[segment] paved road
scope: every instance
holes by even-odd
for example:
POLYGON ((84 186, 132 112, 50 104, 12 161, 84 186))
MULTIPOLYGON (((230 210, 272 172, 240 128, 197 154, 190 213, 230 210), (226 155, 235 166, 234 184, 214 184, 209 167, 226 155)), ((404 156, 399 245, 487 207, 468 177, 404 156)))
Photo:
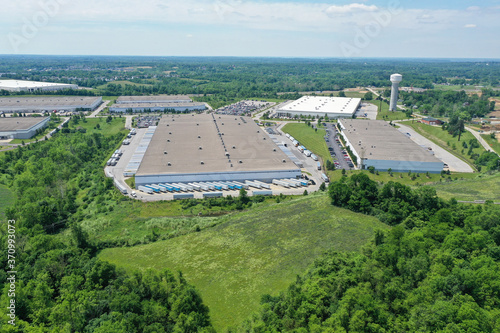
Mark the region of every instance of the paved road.
POLYGON ((126 129, 131 130, 132 128, 132 120, 134 116, 130 115, 127 115, 125 116, 126 120, 125 127, 126 129))
POLYGON ((426 138, 421 135, 411 128, 401 124, 397 124, 400 126, 399 131, 406 135, 406 133, 410 133, 410 138, 416 143, 421 146, 430 147, 434 153, 435 157, 448 164, 450 171, 469 173, 473 173, 474 171, 471 166, 454 155, 450 153, 433 142, 426 138))
POLYGON ((110 101, 109 100, 105 100, 92 114, 87 117, 92 118, 98 117, 97 116, 100 112, 106 108, 110 101))
POLYGON ((486 151, 490 151, 494 152, 494 150, 489 145, 481 136, 477 131, 472 129, 468 127, 465 127, 465 129, 474 135, 474 136, 485 149, 486 151))

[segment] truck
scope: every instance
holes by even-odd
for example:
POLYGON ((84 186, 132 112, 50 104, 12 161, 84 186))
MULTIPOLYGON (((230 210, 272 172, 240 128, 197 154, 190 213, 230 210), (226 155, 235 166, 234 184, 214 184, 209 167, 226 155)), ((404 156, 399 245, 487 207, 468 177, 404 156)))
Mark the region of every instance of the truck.
POLYGON ((308 150, 304 150, 303 152, 305 156, 306 155, 308 157, 310 157, 312 153, 308 150))
POLYGON ((187 199, 194 198, 194 194, 192 193, 177 193, 173 194, 173 200, 183 199, 187 199))
POLYGON ((327 174, 322 173, 321 176, 325 183, 326 181, 328 183, 329 182, 329 178, 325 175, 327 174))
POLYGON ((314 154, 311 154, 311 158, 315 161, 318 161, 318 157, 314 154))
POLYGON ((272 196, 273 194, 271 190, 261 190, 259 191, 252 191, 252 195, 254 196, 258 195, 267 196, 272 196))
POLYGON ((317 170, 321 170, 322 168, 321 167, 321 163, 319 162, 317 162, 317 170))
POLYGON ((221 197, 223 196, 223 192, 206 192, 202 193, 202 194, 204 198, 211 197, 221 197))

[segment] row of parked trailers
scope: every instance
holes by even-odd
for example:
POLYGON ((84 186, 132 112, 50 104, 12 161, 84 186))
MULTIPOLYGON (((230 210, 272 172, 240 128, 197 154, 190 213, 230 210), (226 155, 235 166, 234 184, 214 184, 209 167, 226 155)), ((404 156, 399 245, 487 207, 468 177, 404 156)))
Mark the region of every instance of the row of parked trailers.
POLYGON ((306 186, 308 185, 308 181, 307 180, 299 179, 275 179, 271 182, 275 185, 281 186, 287 188, 291 188, 306 186))
POLYGON ((112 156, 107 162, 107 166, 115 166, 123 154, 122 150, 116 150, 112 156))
POLYGON ((272 195, 272 191, 270 189, 270 185, 256 180, 254 181, 246 181, 243 183, 235 181, 227 182, 203 182, 181 183, 167 183, 151 184, 138 187, 138 190, 150 194, 164 192, 169 192, 174 193, 174 199, 194 198, 194 193, 179 193, 182 192, 207 191, 215 191, 213 192, 203 192, 203 197, 223 197, 223 190, 248 189, 251 187, 264 190, 258 191, 253 191, 252 195, 272 195))
POLYGON ((290 135, 291 134, 286 133, 287 138, 289 138, 292 142, 295 147, 298 147, 299 151, 303 153, 305 156, 310 157, 315 161, 318 161, 318 157, 310 151, 305 148, 307 147, 302 146, 297 140, 290 135))

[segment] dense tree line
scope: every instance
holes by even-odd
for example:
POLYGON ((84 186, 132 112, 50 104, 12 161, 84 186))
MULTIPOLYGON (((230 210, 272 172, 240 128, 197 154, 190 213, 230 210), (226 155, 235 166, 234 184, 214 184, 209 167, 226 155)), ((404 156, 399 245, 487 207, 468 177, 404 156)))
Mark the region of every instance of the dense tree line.
POLYGON ((392 73, 399 72, 404 73, 404 85, 432 89, 434 84, 447 83, 454 83, 458 80, 464 80, 471 85, 499 85, 500 63, 466 62, 416 60, 344 59, 296 59, 252 58, 144 57, 91 57, 1 56, 0 71, 5 78, 39 80, 78 84, 83 87, 96 88, 97 93, 105 95, 178 94, 213 94, 222 95, 228 98, 245 98, 258 97, 279 98, 281 92, 294 93, 308 91, 337 91, 350 87, 365 86, 390 87, 389 77, 392 73), (132 84, 114 84, 113 81, 128 81, 132 84))
POLYGON ((267 295, 262 298, 262 307, 260 313, 237 329, 242 332, 494 332, 500 329, 500 286, 498 279, 500 272, 500 207, 490 204, 476 206, 459 204, 453 200, 446 202, 428 193, 421 198, 422 190, 413 190, 402 185, 391 184, 377 191, 368 183, 356 177, 336 184, 347 184, 352 189, 343 188, 347 192, 355 188, 369 196, 369 201, 378 202, 380 207, 387 203, 401 203, 402 209, 421 208, 411 213, 406 213, 390 231, 377 231, 373 241, 357 254, 330 252, 318 259, 305 275, 301 276, 286 291, 275 297, 267 295))
MULTIPOLYGON (((7 274, 5 270, 0 270, 1 307, 0 328, 4 332, 212 332, 208 310, 194 288, 188 285, 180 273, 176 274, 168 271, 127 274, 110 264, 96 259, 96 247, 80 227, 77 222, 94 214, 111 210, 114 202, 127 199, 114 190, 111 179, 104 177, 102 168, 105 160, 123 138, 123 133, 108 137, 97 133, 87 134, 78 132, 65 134, 59 133, 52 138, 7 152, 0 157, 0 181, 10 187, 17 197, 13 206, 6 209, 7 219, 15 219, 16 269, 16 327, 6 323, 9 304, 7 274)), ((7 244, 7 229, 3 226, 0 230, 0 244, 7 244)), ((7 263, 7 251, 0 251, 0 262, 7 263)))
POLYGON ((451 91, 429 90, 421 93, 409 92, 401 92, 400 97, 405 105, 412 108, 417 107, 417 112, 438 117, 460 117, 465 120, 469 120, 474 117, 483 117, 490 112, 494 110, 495 103, 488 100, 489 94, 482 95, 481 97, 476 94, 469 95, 464 91, 451 91))

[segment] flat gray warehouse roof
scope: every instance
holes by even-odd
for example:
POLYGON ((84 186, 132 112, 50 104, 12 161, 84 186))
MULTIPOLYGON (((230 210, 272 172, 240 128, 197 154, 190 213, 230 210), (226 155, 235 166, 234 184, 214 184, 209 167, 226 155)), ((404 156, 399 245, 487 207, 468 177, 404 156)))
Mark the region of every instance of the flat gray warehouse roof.
POLYGON ((158 126, 136 176, 163 174, 161 175, 200 173, 225 173, 251 171, 271 171, 294 170, 298 169, 288 157, 277 147, 266 133, 250 118, 244 118, 236 116, 207 114, 191 114, 185 115, 163 116, 158 126))
POLYGON ((10 131, 27 130, 48 118, 46 117, 9 117, 5 118, 1 117, 0 120, 0 132, 6 131, 10 131))
POLYGON ((116 101, 117 104, 124 103, 132 103, 153 102, 170 102, 179 100, 184 101, 193 101, 190 97, 186 95, 154 95, 152 96, 120 96, 116 101))
POLYGON ((412 161, 425 162, 441 162, 426 150, 415 143, 409 138, 390 125, 386 122, 381 120, 375 120, 343 119, 339 121, 343 129, 342 133, 349 141, 360 157, 372 160, 412 161))
POLYGON ((205 104, 203 103, 198 102, 186 103, 177 103, 167 102, 163 103, 157 102, 155 103, 137 103, 115 104, 110 107, 110 109, 117 108, 123 109, 124 108, 167 108, 165 109, 174 108, 186 107, 201 106, 205 106, 205 104))
POLYGON ((83 106, 88 105, 89 107, 93 105, 99 101, 102 97, 5 97, 0 99, 0 108, 19 108, 23 107, 26 108, 33 107, 38 109, 45 107, 83 106))

